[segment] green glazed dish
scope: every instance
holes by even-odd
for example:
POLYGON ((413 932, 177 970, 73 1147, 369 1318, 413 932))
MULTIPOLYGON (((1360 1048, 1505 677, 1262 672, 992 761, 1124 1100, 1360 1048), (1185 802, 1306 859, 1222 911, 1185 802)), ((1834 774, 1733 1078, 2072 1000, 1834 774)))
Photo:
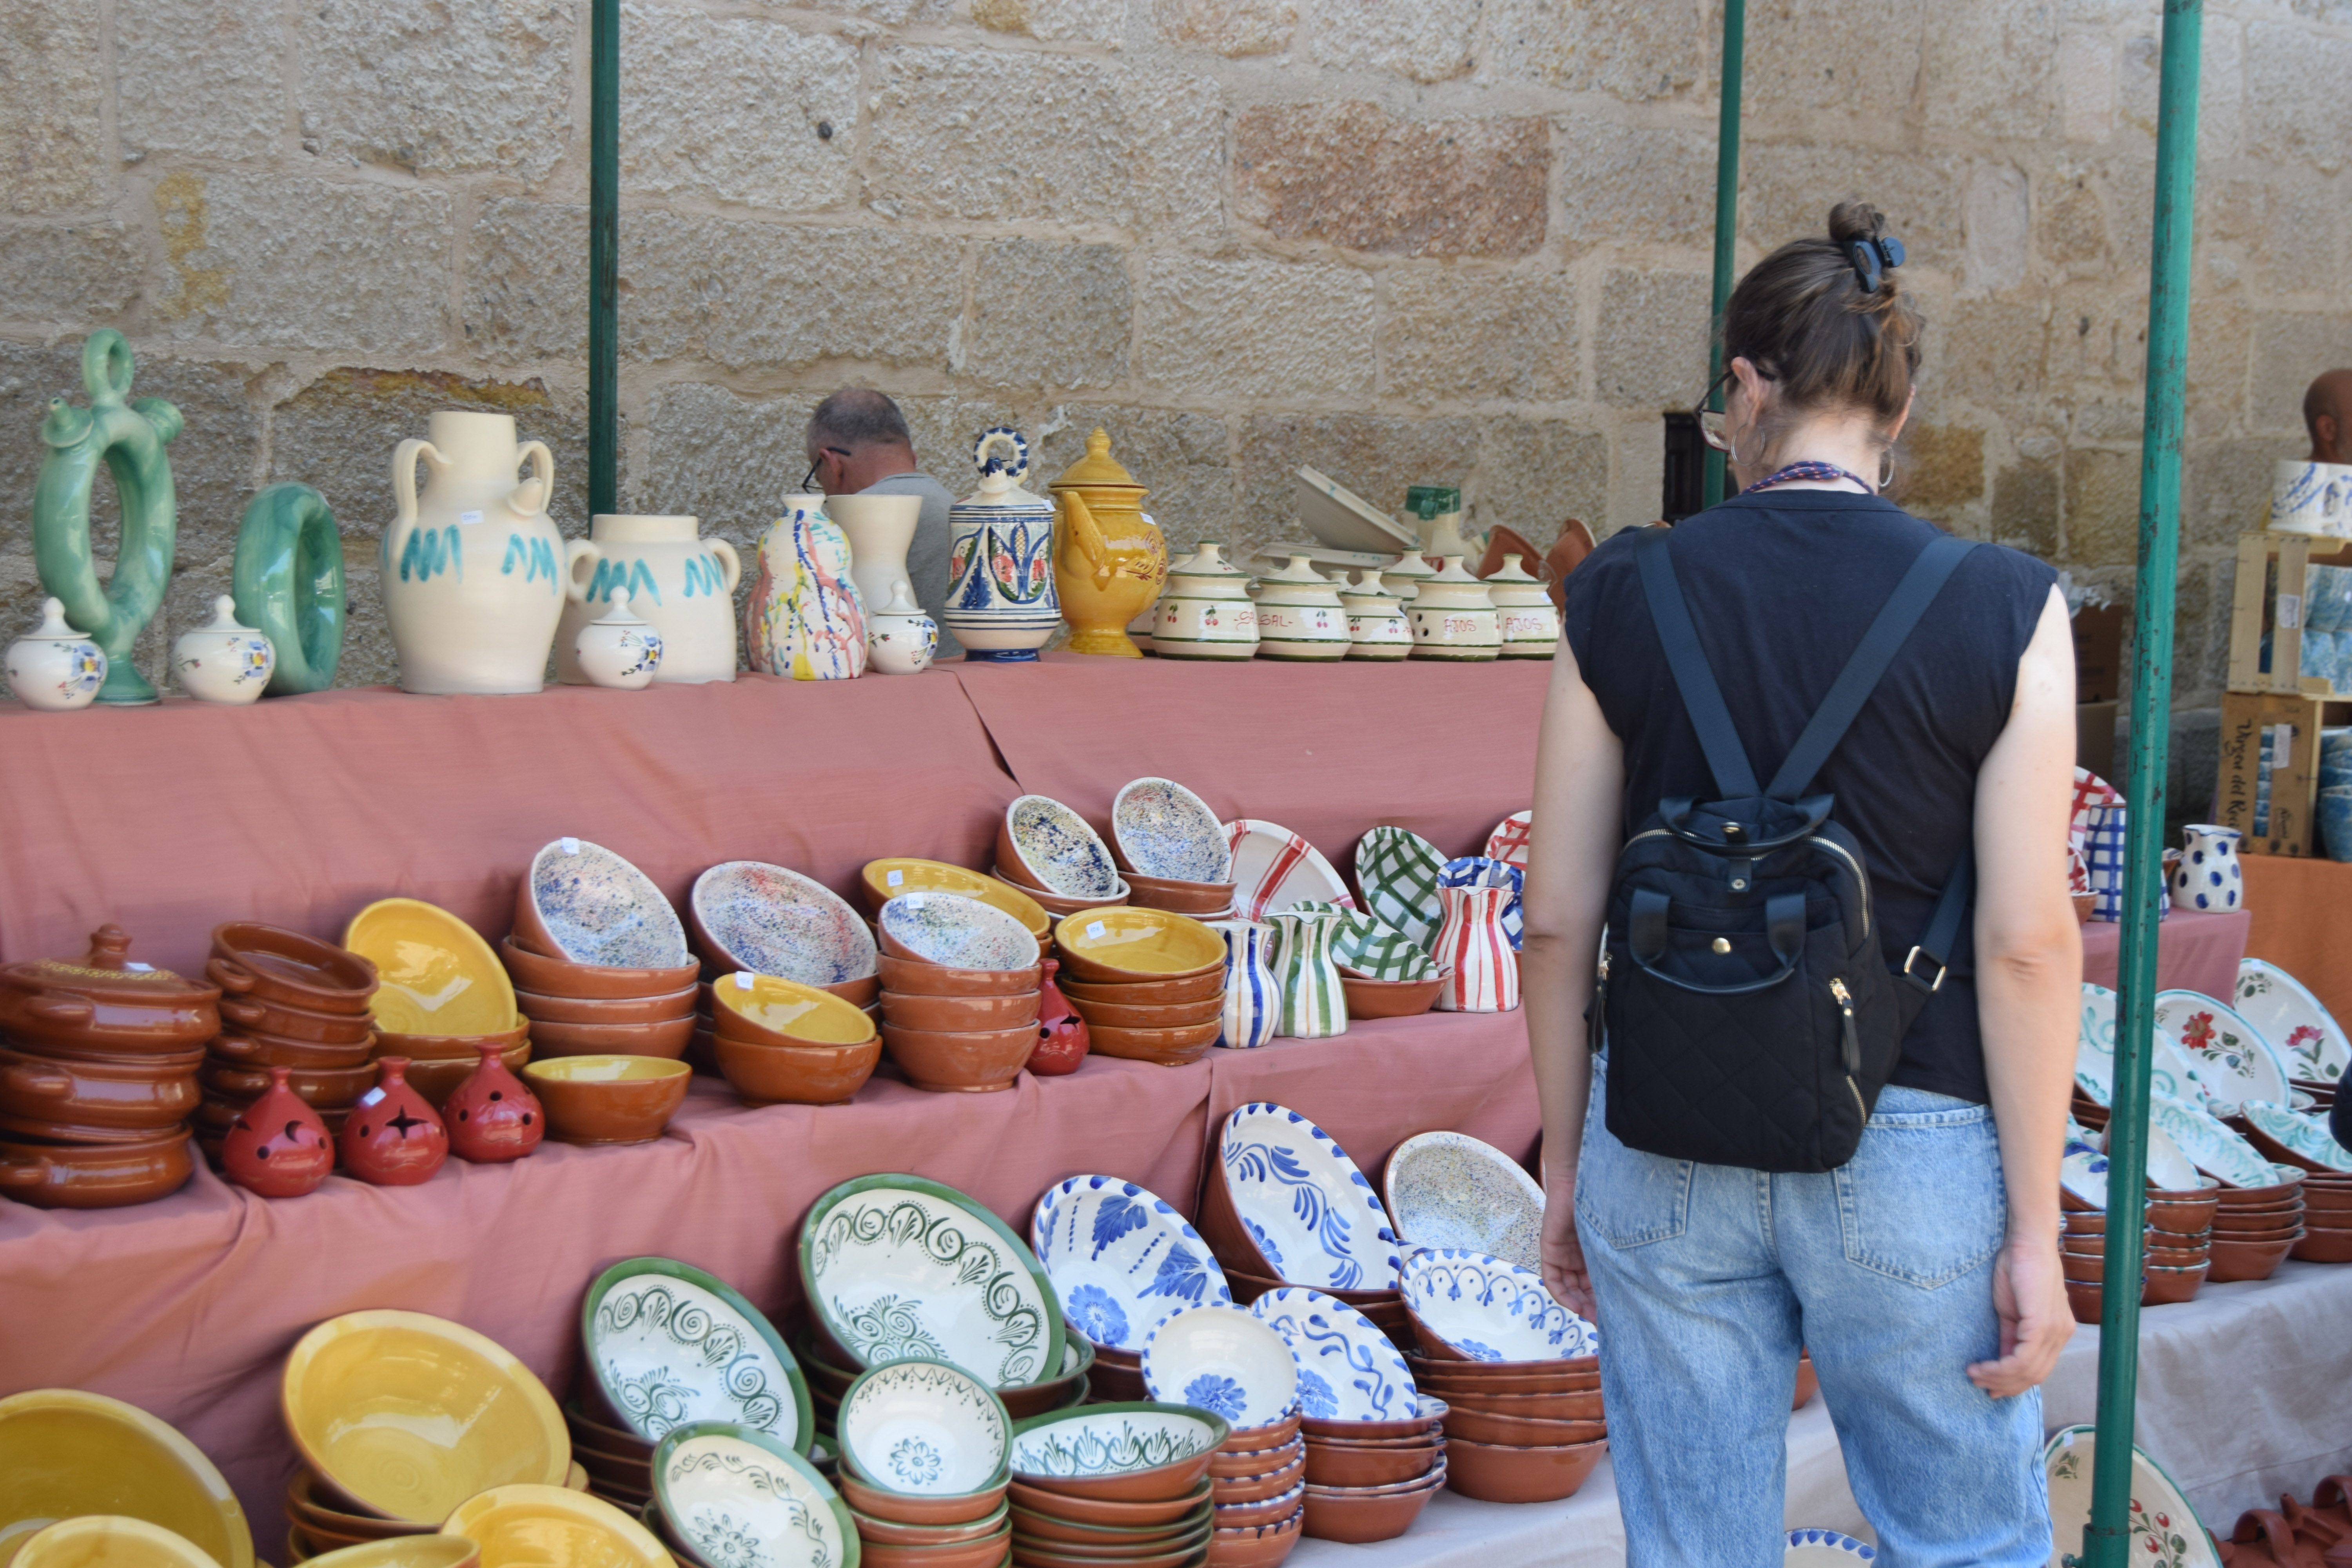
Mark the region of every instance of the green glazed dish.
POLYGON ((801 1368, 769 1320, 734 1289, 704 1271, 669 1258, 644 1257, 623 1260, 604 1271, 590 1287, 581 1310, 583 1349, 602 1395, 623 1422, 649 1442, 657 1442, 674 1429, 715 1422, 743 1428, 806 1454, 815 1433, 809 1397, 801 1368))
POLYGON ((673 1534, 705 1562, 775 1568, 859 1568, 861 1541, 849 1510, 832 1486, 803 1456, 767 1435, 719 1421, 678 1426, 661 1440, 652 1458, 653 1507, 673 1534))
MULTIPOLYGON (((1146 1477, 1173 1486, 1180 1470, 1205 1473, 1208 1461, 1231 1434, 1230 1425, 1215 1413, 1193 1406, 1155 1402, 1126 1402, 1078 1406, 1034 1417, 1014 1425, 1010 1468, 1016 1479, 1046 1480, 1062 1487, 1116 1500, 1146 1477)), ((1156 1489, 1143 1484, 1139 1495, 1156 1489)))

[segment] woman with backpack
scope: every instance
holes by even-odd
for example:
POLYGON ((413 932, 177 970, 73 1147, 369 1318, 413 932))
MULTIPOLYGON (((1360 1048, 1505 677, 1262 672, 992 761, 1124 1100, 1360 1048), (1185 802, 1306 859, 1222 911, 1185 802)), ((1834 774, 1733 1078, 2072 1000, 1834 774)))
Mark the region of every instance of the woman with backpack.
POLYGON ((1920 319, 1895 277, 1904 253, 1875 208, 1842 204, 1826 237, 1783 245, 1739 282, 1723 317, 1727 398, 1701 432, 1726 454, 1739 493, 1673 528, 1628 530, 1602 544, 1567 582, 1564 642, 1546 702, 1525 904, 1524 993, 1545 1131, 1544 1274, 1563 1303, 1595 1319, 1630 1563, 1778 1568, 1784 1548, 1785 1433, 1800 1349, 1809 1350, 1843 1446, 1849 1482, 1891 1568, 2044 1564, 2052 1555, 2039 1389, 2074 1328, 2059 1258, 2058 1175, 2074 1051, 2081 942, 2064 877, 2075 740, 2070 622, 2052 569, 2018 552, 1951 539, 1882 498, 1920 363, 1920 319))

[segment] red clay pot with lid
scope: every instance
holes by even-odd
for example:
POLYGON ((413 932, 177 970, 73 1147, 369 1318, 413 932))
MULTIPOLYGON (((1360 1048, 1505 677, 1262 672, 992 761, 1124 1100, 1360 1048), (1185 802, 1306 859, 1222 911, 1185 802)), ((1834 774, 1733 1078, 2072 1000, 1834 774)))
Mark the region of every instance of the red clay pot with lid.
POLYGON ((471 1163, 505 1163, 533 1152, 545 1135, 544 1112, 537 1098, 505 1065, 501 1045, 493 1039, 479 1046, 479 1064, 443 1102, 440 1109, 452 1152, 471 1163))
POLYGON ((119 926, 108 923, 93 933, 91 950, 79 961, 39 960, 0 966, 0 1029, 47 1052, 79 1057, 153 1055, 183 1052, 219 1032, 218 988, 191 982, 173 972, 144 966, 129 957, 132 939, 119 926))
POLYGON ((218 1161, 226 1178, 268 1199, 302 1196, 316 1189, 334 1169, 334 1145, 323 1121, 289 1086, 289 1069, 280 1066, 270 1070, 271 1087, 238 1115, 223 1140, 218 1161))
POLYGON ((446 1160, 450 1142, 443 1121, 424 1096, 405 1082, 406 1058, 389 1057, 379 1059, 380 1079, 352 1109, 339 1140, 342 1163, 348 1173, 375 1185, 418 1184, 430 1179, 446 1160))

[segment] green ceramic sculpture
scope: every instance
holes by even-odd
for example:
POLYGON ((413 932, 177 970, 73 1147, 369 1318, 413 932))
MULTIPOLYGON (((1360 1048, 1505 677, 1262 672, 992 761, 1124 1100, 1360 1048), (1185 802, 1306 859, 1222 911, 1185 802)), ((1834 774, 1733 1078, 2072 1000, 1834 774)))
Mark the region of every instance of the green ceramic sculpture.
POLYGON ((121 705, 154 702, 158 693, 132 665, 131 647, 161 605, 173 571, 176 499, 165 446, 182 430, 183 417, 172 404, 153 397, 125 404, 134 373, 133 356, 122 334, 109 328, 86 340, 81 368, 90 406, 74 407, 62 397, 52 399, 40 431, 48 449, 37 481, 32 518, 37 572, 45 591, 63 602, 68 618, 98 644, 108 658, 108 675, 96 701, 121 705), (93 483, 101 459, 111 475, 121 511, 119 547, 111 580, 101 587, 91 552, 90 510, 93 483))
POLYGON ((237 617, 265 634, 276 649, 277 665, 266 691, 273 696, 324 690, 333 685, 344 636, 346 605, 343 556, 335 518, 320 493, 307 485, 289 482, 266 487, 249 504, 241 521, 234 564, 233 586, 237 617))

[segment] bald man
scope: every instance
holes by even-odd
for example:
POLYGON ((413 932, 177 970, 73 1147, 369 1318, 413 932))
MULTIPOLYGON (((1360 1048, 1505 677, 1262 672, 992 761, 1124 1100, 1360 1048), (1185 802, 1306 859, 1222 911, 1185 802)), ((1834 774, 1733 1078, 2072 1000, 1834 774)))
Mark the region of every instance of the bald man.
POLYGON ((2312 444, 2310 461, 2352 465, 2352 369, 2335 369, 2322 374, 2309 386, 2304 403, 2304 416, 2312 444))
POLYGON ((919 470, 909 428, 899 407, 885 394, 867 388, 842 388, 824 400, 812 414, 805 435, 811 482, 828 494, 915 495, 923 501, 916 536, 907 554, 908 574, 920 606, 940 626, 938 657, 944 658, 963 651, 943 624, 950 539, 949 510, 954 497, 937 480, 919 470))

